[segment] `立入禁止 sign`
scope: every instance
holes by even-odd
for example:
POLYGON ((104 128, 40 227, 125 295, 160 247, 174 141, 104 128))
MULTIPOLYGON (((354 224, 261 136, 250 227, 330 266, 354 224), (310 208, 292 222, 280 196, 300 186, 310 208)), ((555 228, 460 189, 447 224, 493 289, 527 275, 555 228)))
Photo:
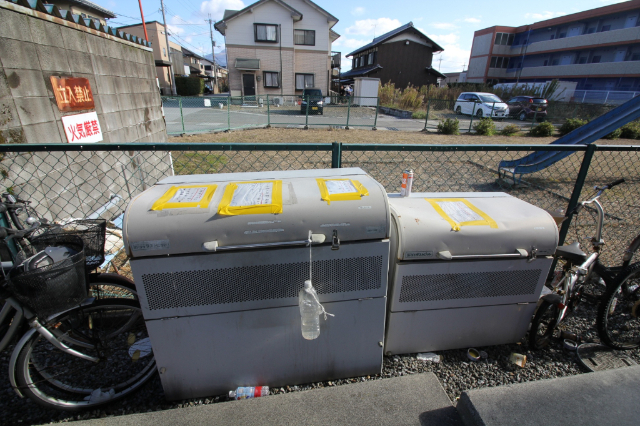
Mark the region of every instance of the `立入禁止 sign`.
POLYGON ((102 141, 103 139, 102 131, 98 119, 96 111, 93 112, 63 116, 62 120, 66 135, 69 143, 89 143, 102 141))
POLYGON ((50 79, 59 110, 63 112, 86 110, 94 109, 94 101, 90 85, 89 80, 85 78, 62 78, 51 76, 50 79))

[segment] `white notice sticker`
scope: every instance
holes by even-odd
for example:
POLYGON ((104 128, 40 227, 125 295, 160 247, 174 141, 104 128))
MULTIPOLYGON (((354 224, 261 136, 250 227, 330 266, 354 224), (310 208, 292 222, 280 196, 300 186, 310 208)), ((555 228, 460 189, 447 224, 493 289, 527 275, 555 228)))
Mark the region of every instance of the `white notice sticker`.
POLYGON ((167 202, 172 203, 194 203, 200 202, 203 198, 206 192, 207 188, 205 187, 195 187, 191 188, 182 188, 178 189, 172 198, 167 202))
POLYGON ((352 193, 358 192, 353 183, 349 180, 326 180, 325 183, 329 195, 337 194, 352 193))
POLYGON ((479 215, 471 209, 465 203, 457 201, 439 201, 437 203, 444 212, 454 221, 459 223, 484 220, 484 218, 479 215))
POLYGON ((272 204, 273 182, 266 182, 264 183, 240 183, 236 185, 238 186, 235 190, 231 202, 229 206, 234 207, 272 204))

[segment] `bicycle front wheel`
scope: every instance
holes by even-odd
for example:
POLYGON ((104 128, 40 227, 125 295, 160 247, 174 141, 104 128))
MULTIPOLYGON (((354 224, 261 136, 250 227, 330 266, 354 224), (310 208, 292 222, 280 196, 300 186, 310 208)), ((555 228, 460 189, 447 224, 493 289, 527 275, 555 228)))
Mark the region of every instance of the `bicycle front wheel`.
POLYGON ((603 297, 598 307, 597 328, 599 336, 603 343, 615 349, 632 349, 640 347, 640 294, 640 263, 634 263, 618 274, 603 297))
POLYGON ((16 382, 21 391, 41 406, 66 411, 75 411, 107 404, 124 397, 142 386, 155 372, 155 361, 141 310, 137 301, 117 299, 101 299, 92 304, 66 312, 48 321, 46 328, 67 346, 81 353, 97 358, 97 362, 88 361, 60 350, 38 333, 34 333, 22 346, 16 349, 19 353, 15 369, 16 382))
POLYGON ((532 349, 537 350, 547 347, 550 343, 555 329, 557 325, 557 321, 559 314, 559 309, 557 303, 553 303, 547 300, 543 300, 537 310, 531 325, 529 333, 529 344, 532 349))

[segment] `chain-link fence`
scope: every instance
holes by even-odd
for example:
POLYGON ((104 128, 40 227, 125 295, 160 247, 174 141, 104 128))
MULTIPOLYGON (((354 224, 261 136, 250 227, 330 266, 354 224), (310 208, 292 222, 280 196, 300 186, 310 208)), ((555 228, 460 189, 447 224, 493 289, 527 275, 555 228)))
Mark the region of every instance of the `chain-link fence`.
POLYGON ((541 103, 518 97, 502 102, 497 98, 484 101, 436 99, 419 100, 412 110, 403 110, 391 105, 381 105, 378 97, 343 97, 339 96, 321 97, 294 95, 259 95, 237 97, 214 96, 206 97, 163 97, 163 105, 168 133, 172 135, 190 133, 211 132, 244 128, 272 126, 302 128, 319 127, 362 128, 413 131, 438 131, 438 125, 447 119, 457 119, 460 133, 476 132, 475 126, 481 118, 491 117, 495 122, 496 131, 501 131, 508 125, 516 126, 522 132, 527 132, 541 122, 548 121, 558 128, 570 118, 590 121, 608 112, 618 105, 555 102, 541 103))
MULTIPOLYGON (((6 177, 2 181, 5 190, 23 199, 30 200, 35 211, 50 220, 78 217, 100 216, 109 219, 119 216, 132 198, 166 176, 257 171, 312 169, 338 167, 360 167, 370 174, 390 192, 399 192, 401 171, 410 168, 415 172, 414 192, 505 192, 545 209, 569 211, 577 202, 586 198, 594 187, 624 177, 627 182, 606 193, 602 200, 606 212, 604 238, 607 244, 603 259, 606 263, 618 264, 626 246, 640 230, 640 146, 585 146, 513 145, 493 146, 471 145, 375 145, 334 143, 330 144, 200 144, 0 145, 6 177), (518 159, 537 151, 569 151, 573 153, 544 169, 524 176, 518 181, 499 175, 498 168, 501 161, 518 159)), ((585 245, 594 233, 595 221, 592 209, 586 208, 576 217, 566 222, 561 233, 569 242, 578 240, 585 245)))

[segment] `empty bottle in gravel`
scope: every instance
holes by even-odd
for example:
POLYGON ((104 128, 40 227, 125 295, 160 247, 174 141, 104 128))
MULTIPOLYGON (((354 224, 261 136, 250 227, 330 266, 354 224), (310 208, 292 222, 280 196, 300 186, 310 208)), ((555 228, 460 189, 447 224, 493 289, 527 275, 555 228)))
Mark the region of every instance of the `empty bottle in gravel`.
POLYGON ((269 394, 269 386, 258 386, 256 387, 239 387, 235 390, 229 391, 229 398, 237 400, 247 399, 270 395, 269 394))
POLYGON ((320 333, 320 328, 319 317, 322 312, 322 308, 319 302, 316 291, 313 287, 311 281, 307 280, 299 293, 299 303, 301 318, 301 329, 303 338, 310 340, 316 339, 320 333))

